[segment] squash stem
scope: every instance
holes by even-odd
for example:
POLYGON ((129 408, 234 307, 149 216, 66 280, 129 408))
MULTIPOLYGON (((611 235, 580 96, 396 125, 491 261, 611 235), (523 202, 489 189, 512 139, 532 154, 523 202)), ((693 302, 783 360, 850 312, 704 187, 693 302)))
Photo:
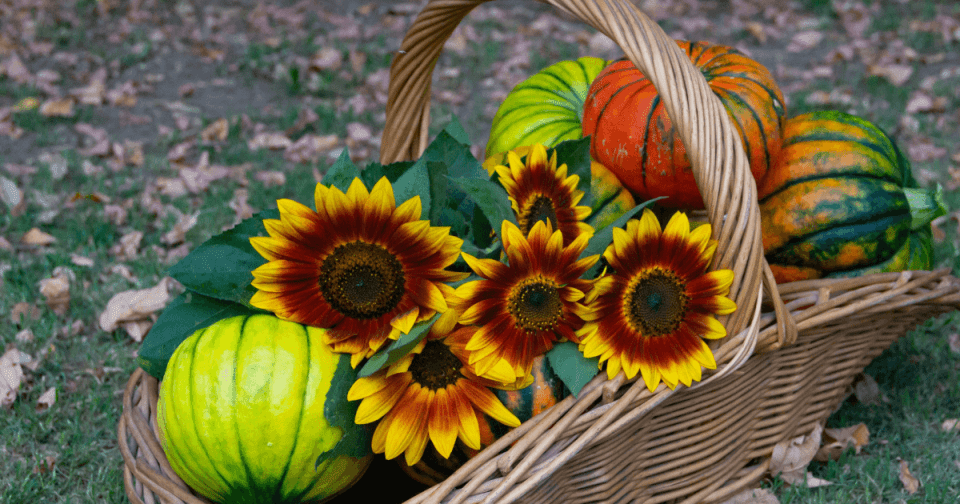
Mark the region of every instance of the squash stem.
POLYGON ((938 183, 934 189, 908 188, 903 188, 903 190, 908 202, 912 218, 911 229, 917 230, 929 225, 932 221, 938 217, 948 213, 944 198, 942 186, 938 183))

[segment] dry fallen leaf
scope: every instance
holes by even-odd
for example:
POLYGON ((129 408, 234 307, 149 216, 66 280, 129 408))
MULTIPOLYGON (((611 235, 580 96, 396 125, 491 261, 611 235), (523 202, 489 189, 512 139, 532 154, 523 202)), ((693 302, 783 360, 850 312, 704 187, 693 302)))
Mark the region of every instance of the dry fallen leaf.
POLYGON ((809 50, 817 46, 825 36, 822 32, 814 30, 810 30, 797 33, 792 38, 790 43, 786 49, 789 52, 801 52, 809 50))
POLYGON ((31 329, 27 328, 22 330, 15 335, 15 341, 22 343, 28 343, 34 340, 35 337, 31 329))
POLYGON ((35 466, 32 470, 33 474, 46 474, 52 471, 57 461, 57 457, 53 455, 46 455, 43 460, 39 465, 35 466))
POLYGON ((339 142, 337 135, 333 134, 321 136, 309 134, 306 134, 288 147, 284 152, 283 156, 285 160, 295 163, 316 163, 322 155, 336 147, 339 142))
POLYGON ((161 242, 162 242, 168 245, 176 245, 184 241, 186 233, 195 226, 198 220, 199 212, 198 213, 181 215, 177 222, 172 229, 161 237, 161 242))
POLYGON ((953 419, 948 419, 943 422, 941 426, 941 430, 945 432, 951 432, 956 431, 960 432, 960 419, 952 418, 953 419))
POLYGON ((99 325, 104 331, 111 332, 117 329, 124 322, 142 322, 150 319, 155 312, 164 308, 170 299, 168 288, 169 277, 164 277, 156 286, 146 289, 124 291, 116 294, 109 300, 105 309, 99 317, 99 325))
POLYGON ((50 99, 43 103, 40 108, 40 114, 46 117, 72 117, 74 114, 73 104, 74 106, 74 100, 71 96, 66 98, 58 99, 50 99))
POLYGON ((746 490, 738 494, 723 502, 722 504, 780 504, 780 502, 776 496, 767 489, 759 488, 761 489, 752 489, 746 490))
POLYGON ((907 461, 901 460, 899 462, 899 478, 903 485, 905 490, 911 495, 915 493, 919 490, 920 484, 919 480, 910 473, 907 461))
POLYGON ((226 118, 221 118, 208 125, 200 134, 202 142, 221 142, 227 139, 229 131, 229 124, 226 118))
POLYGON ((24 375, 21 364, 31 361, 31 357, 15 348, 11 348, 4 353, 0 358, 0 407, 10 407, 15 400, 24 375))
POLYGON ((45 297, 47 306, 57 314, 63 316, 68 312, 70 304, 70 277, 66 274, 58 274, 51 277, 40 280, 40 293, 45 297))
POLYGON ((12 323, 18 325, 23 325, 31 320, 35 321, 39 319, 41 315, 40 309, 36 306, 30 304, 26 302, 18 302, 11 308, 10 315, 12 323))
POLYGON ((56 391, 55 387, 51 387, 43 393, 38 399, 36 405, 36 410, 38 413, 46 410, 53 406, 56 401, 56 391))
POLYGON ((252 140, 248 141, 248 147, 251 151, 255 151, 264 148, 275 150, 285 149, 293 143, 290 138, 279 132, 274 132, 270 133, 258 133, 252 140))
POLYGON ((21 243, 34 246, 47 246, 57 241, 53 236, 42 231, 37 228, 31 228, 28 232, 23 235, 21 239, 21 243))
POLYGON ((0 201, 4 202, 10 210, 11 215, 18 216, 22 214, 26 207, 26 201, 23 195, 23 191, 17 186, 15 182, 0 175, 0 201))
POLYGON ((815 459, 819 461, 838 460, 843 452, 850 446, 854 447, 856 453, 859 454, 862 447, 869 443, 869 430, 865 424, 861 423, 853 426, 837 429, 828 428, 824 430, 823 445, 816 454, 815 459))
POLYGON ((780 442, 774 447, 770 463, 770 473, 775 476, 779 474, 782 480, 788 484, 813 488, 832 484, 831 482, 814 477, 805 469, 814 458, 821 444, 823 429, 818 423, 811 434, 780 442))
POLYGON ((335 70, 339 68, 342 62, 342 55, 339 49, 331 47, 322 47, 313 56, 310 61, 310 69, 318 71, 323 70, 335 70))
POLYGON ((867 70, 868 74, 875 76, 883 77, 896 86, 902 86, 907 82, 913 73, 914 69, 911 65, 895 64, 889 64, 883 65, 877 64, 875 65, 868 65, 867 70))
POLYGON ((948 343, 950 350, 954 353, 960 353, 960 334, 956 333, 951 333, 948 337, 948 343))
POLYGON ((77 254, 71 254, 71 263, 78 266, 87 267, 93 267, 95 263, 93 259, 88 257, 77 254))
POLYGON ((118 260, 122 261, 135 258, 139 250, 144 234, 142 231, 133 231, 122 236, 118 242, 110 248, 111 255, 115 256, 118 260))
POLYGON ((254 178, 262 183, 265 187, 282 186, 286 183, 286 178, 284 173, 279 171, 262 171, 255 174, 254 178))

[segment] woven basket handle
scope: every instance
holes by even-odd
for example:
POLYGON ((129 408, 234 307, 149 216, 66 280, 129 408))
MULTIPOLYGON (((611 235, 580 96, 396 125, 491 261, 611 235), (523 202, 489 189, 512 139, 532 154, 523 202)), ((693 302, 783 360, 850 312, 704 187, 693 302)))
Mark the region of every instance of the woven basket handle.
MULTIPOLYGON (((705 203, 709 220, 713 225, 713 236, 719 243, 712 267, 734 270, 734 279, 730 295, 740 309, 721 319, 730 334, 737 334, 750 324, 762 282, 776 310, 778 322, 777 342, 759 342, 760 348, 773 348, 792 343, 796 335, 795 324, 783 304, 763 255, 756 187, 739 136, 720 101, 712 91, 701 73, 673 40, 657 25, 627 0, 541 0, 578 18, 614 40, 627 56, 655 85, 691 160, 695 180, 705 203)), ((428 137, 431 76, 444 44, 462 19, 475 7, 490 0, 432 0, 414 21, 392 63, 385 125, 380 157, 383 164, 420 157, 428 143, 428 137)))

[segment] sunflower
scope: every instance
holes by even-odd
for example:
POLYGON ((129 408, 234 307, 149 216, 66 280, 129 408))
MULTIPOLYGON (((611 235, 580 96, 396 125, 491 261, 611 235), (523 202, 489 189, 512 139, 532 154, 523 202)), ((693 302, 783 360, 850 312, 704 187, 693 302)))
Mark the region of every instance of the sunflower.
POLYGON ((583 300, 591 282, 580 278, 599 259, 597 255, 579 259, 593 231, 581 233, 570 245, 564 246, 561 232, 552 230, 549 222, 537 221, 527 236, 514 224, 504 220, 501 233, 507 264, 494 260, 476 258, 466 253, 462 254, 468 266, 483 279, 468 282, 458 287, 450 302, 453 309, 462 314, 459 323, 480 327, 465 346, 470 353, 469 362, 478 374, 506 383, 513 382, 530 374, 533 359, 549 350, 555 342, 564 338, 577 341, 576 332, 583 322, 578 314, 578 301, 583 300), (498 365, 504 359, 509 366, 498 365))
POLYGON ((649 390, 654 391, 661 379, 673 389, 679 382, 688 386, 701 379, 701 367, 715 370, 716 364, 710 349, 702 339, 723 338, 727 329, 712 315, 732 313, 737 306, 727 297, 733 278, 732 270, 707 271, 718 242, 710 239, 711 227, 704 224, 691 232, 686 214, 675 213, 663 230, 651 210, 644 210, 641 220, 629 220, 626 229, 614 228, 613 243, 605 250, 604 257, 613 271, 596 280, 580 312, 585 323, 578 332, 581 339, 579 347, 586 357, 600 356, 600 364, 607 360, 607 375, 612 379, 622 368, 628 380, 640 372, 649 390))
POLYGON ((445 270, 459 257, 462 240, 449 235, 449 228, 431 226, 428 220, 420 220, 421 204, 418 195, 396 207, 392 186, 386 178, 381 178, 369 193, 360 179, 354 179, 346 193, 318 184, 315 191, 316 212, 292 200, 278 200, 280 219, 263 220, 269 237, 251 237, 250 243, 268 262, 254 270, 252 285, 258 289, 250 301, 253 306, 273 312, 280 318, 327 329, 325 339, 335 352, 350 353, 353 366, 377 351, 388 338, 396 339, 401 332, 407 333, 415 323, 447 310, 446 296, 454 292, 446 282, 464 279, 468 274, 445 270))
POLYGON ((471 449, 481 450, 479 416, 485 414, 511 428, 520 425, 519 419, 505 407, 488 387, 498 385, 475 375, 468 363, 464 343, 477 328, 461 327, 448 335, 438 337, 433 333, 418 344, 412 352, 395 363, 371 376, 357 379, 348 392, 348 401, 361 400, 355 418, 356 424, 365 424, 380 420, 371 441, 374 453, 385 453, 386 459, 392 459, 404 453, 406 463, 411 466, 420 461, 429 440, 444 458, 449 458, 458 437, 471 449))
POLYGON ((584 196, 584 192, 576 189, 579 182, 579 175, 567 176, 567 164, 557 166, 556 150, 548 160, 545 146, 536 144, 529 148, 525 165, 517 152, 523 152, 524 147, 507 153, 508 166, 501 165, 494 167, 500 182, 507 191, 521 231, 527 236, 537 221, 548 221, 552 228, 561 231, 564 245, 569 245, 581 234, 592 234, 593 229, 583 221, 590 215, 590 208, 585 206, 576 206, 584 196))

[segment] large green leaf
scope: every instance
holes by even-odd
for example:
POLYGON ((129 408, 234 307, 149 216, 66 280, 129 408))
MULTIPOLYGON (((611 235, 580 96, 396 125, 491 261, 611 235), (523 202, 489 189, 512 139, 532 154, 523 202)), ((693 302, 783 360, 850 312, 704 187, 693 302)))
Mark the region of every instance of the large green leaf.
POLYGON ((374 424, 359 425, 355 423, 355 416, 361 401, 347 401, 347 395, 357 377, 357 372, 350 366, 350 354, 341 354, 338 365, 324 400, 324 417, 331 427, 336 427, 342 430, 342 436, 334 447, 318 456, 315 464, 315 468, 325 461, 335 459, 341 456, 346 456, 359 459, 372 453, 371 440, 374 424))
POLYGON ((395 200, 398 206, 403 203, 412 198, 419 195, 420 197, 422 212, 422 217, 431 216, 431 202, 430 179, 427 167, 427 162, 423 157, 408 169, 404 174, 399 177, 393 185, 395 200))
POLYGON ((566 387, 576 396, 585 385, 597 375, 599 367, 599 358, 586 358, 578 349, 577 344, 569 341, 556 344, 545 354, 555 374, 560 377, 566 387))
POLYGON ((506 220, 518 224, 506 191, 499 183, 487 180, 464 178, 450 178, 451 182, 463 192, 474 202, 490 223, 492 228, 499 232, 501 223, 506 220))
POLYGON ((407 354, 422 340, 427 336, 429 330, 440 316, 439 312, 430 319, 415 324, 408 334, 400 334, 400 337, 392 342, 384 349, 371 356, 358 373, 358 377, 367 377, 388 366, 398 361, 407 354))
POLYGON ((171 268, 168 274, 188 288, 206 296, 250 306, 249 302, 256 290, 251 284, 253 279, 252 271, 267 262, 251 245, 249 239, 255 236, 268 236, 263 223, 263 219, 279 219, 279 210, 271 209, 260 212, 230 229, 204 242, 171 268))
POLYGON ((354 179, 360 177, 361 172, 351 160, 347 148, 344 148, 341 154, 336 161, 328 170, 320 183, 330 187, 336 187, 345 193, 354 179))
POLYGON ((470 144, 469 136, 456 116, 452 115, 449 123, 444 127, 443 131, 447 133, 461 144, 469 146, 470 144))
POLYGON ((175 349, 197 330, 207 327, 220 320, 239 315, 261 313, 260 311, 235 303, 212 298, 188 290, 177 297, 164 309, 144 339, 138 352, 137 362, 147 373, 158 379, 162 379, 168 362, 175 349))
POLYGON ((411 167, 414 165, 414 161, 401 161, 382 166, 380 163, 372 163, 366 166, 360 173, 361 179, 368 188, 372 188, 382 177, 386 177, 392 184, 411 167))

